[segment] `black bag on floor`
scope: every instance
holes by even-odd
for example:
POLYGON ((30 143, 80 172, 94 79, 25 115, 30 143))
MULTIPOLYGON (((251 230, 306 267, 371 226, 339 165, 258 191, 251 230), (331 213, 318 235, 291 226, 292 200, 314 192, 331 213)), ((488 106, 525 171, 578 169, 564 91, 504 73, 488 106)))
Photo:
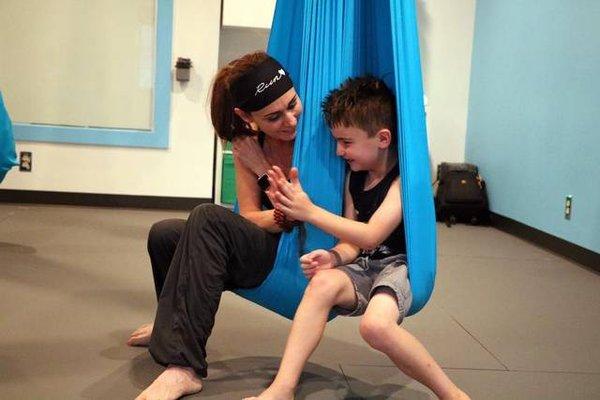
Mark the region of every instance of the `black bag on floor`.
POLYGON ((458 222, 467 222, 473 224, 488 224, 490 220, 488 199, 485 182, 478 173, 478 169, 476 165, 465 163, 442 163, 438 166, 437 173, 438 188, 435 199, 436 217, 438 221, 444 221, 448 227, 453 223, 458 222))

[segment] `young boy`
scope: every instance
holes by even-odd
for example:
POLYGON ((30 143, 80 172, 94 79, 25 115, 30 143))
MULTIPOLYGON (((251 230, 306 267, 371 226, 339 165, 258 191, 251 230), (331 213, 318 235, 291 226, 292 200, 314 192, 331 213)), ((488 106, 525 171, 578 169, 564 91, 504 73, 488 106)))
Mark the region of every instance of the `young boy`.
POLYGON ((289 182, 277 166, 269 173, 270 195, 276 207, 290 219, 308 222, 341 239, 331 250, 319 249, 302 256, 300 260, 303 272, 310 281, 295 316, 278 373, 271 386, 255 399, 292 400, 304 365, 320 341, 331 309, 342 315, 362 315, 360 334, 370 346, 384 353, 406 374, 430 388, 441 399, 470 399, 467 395, 454 385, 420 342, 399 325, 410 308, 412 298, 407 268, 396 143, 396 121, 394 96, 381 80, 369 76, 349 79, 328 95, 323 103, 325 119, 337 143, 337 154, 348 163, 350 170, 345 187, 344 217, 337 216, 313 204, 299 183, 297 170, 292 169, 289 182))

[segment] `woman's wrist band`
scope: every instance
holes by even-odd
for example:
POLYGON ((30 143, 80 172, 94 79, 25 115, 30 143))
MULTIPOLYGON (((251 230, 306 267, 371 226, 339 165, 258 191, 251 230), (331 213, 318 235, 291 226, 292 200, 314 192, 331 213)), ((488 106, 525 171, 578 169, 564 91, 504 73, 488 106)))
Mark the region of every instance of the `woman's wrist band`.
POLYGON ((257 182, 262 191, 266 191, 269 188, 270 184, 268 179, 268 175, 265 173, 264 173, 257 178, 257 182))
POLYGON ((287 220, 287 218, 283 212, 281 210, 275 209, 274 212, 274 218, 276 223, 283 231, 287 232, 291 231, 292 227, 293 227, 291 222, 287 220))
POLYGON ((275 209, 274 210, 274 219, 276 223, 283 231, 287 232, 291 231, 293 227, 300 225, 302 223, 299 221, 289 221, 286 216, 281 210, 275 209))
POLYGON ((342 260, 341 256, 337 251, 333 249, 329 249, 328 252, 331 253, 335 260, 334 267, 336 267, 342 265, 342 260))

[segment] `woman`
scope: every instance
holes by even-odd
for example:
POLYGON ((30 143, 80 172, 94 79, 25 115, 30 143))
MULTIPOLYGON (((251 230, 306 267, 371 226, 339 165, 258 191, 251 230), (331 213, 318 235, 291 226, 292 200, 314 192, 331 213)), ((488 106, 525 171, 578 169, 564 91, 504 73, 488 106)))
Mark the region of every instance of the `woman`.
POLYGON ((211 204, 200 205, 194 209, 187 220, 166 220, 155 224, 150 231, 148 243, 158 300, 157 314, 153 325, 144 325, 131 335, 128 345, 149 345, 149 350, 154 359, 167 368, 137 399, 173 399, 202 390, 201 378, 206 377, 206 343, 212 329, 221 294, 224 290, 259 286, 270 272, 276 257, 279 234, 290 223, 275 216, 265 191, 269 187, 265 172, 273 165, 279 165, 285 172, 290 170, 297 123, 302 110, 302 105, 288 74, 278 62, 263 52, 256 52, 232 61, 218 72, 213 85, 211 101, 211 117, 213 125, 220 138, 233 141, 233 151, 240 216, 224 208, 211 204))

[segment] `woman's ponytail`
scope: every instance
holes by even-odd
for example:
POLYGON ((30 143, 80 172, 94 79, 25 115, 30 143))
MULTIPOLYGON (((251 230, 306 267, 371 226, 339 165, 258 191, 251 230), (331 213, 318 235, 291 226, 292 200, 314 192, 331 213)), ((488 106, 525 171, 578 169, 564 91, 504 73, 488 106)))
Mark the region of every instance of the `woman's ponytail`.
POLYGON ((234 137, 242 135, 249 134, 249 130, 243 120, 235 114, 233 110, 235 106, 231 92, 231 86, 235 84, 237 79, 266 60, 268 56, 264 51, 258 51, 253 53, 247 54, 237 59, 232 61, 218 71, 213 81, 211 95, 211 120, 216 133, 221 139, 231 141, 234 137))

